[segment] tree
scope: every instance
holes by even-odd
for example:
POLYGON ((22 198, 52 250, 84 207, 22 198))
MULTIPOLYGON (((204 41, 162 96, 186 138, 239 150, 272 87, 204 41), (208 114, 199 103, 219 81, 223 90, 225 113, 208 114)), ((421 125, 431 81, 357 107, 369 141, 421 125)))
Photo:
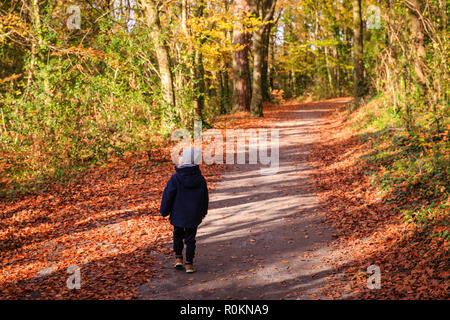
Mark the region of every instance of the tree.
POLYGON ((364 94, 364 77, 363 54, 363 26, 362 15, 361 0, 353 0, 353 30, 354 34, 353 41, 354 75, 354 94, 357 98, 364 94))
POLYGON ((141 0, 141 4, 144 10, 146 21, 150 30, 150 37, 154 43, 161 81, 164 101, 168 106, 169 110, 176 106, 173 82, 173 78, 171 70, 171 66, 170 57, 164 34, 162 30, 157 6, 155 0, 141 0))
MULTIPOLYGON (((203 112, 205 101, 205 84, 204 73, 203 58, 202 54, 200 50, 196 50, 194 54, 193 73, 194 79, 194 116, 195 120, 199 120, 204 121, 203 112)), ((198 18, 202 18, 205 4, 204 5, 204 0, 200 0, 197 8, 195 16, 198 18)), ((200 47, 204 44, 205 40, 204 36, 201 36, 200 43, 200 47)))
POLYGON ((262 91, 263 101, 267 101, 270 100, 270 92, 269 69, 269 51, 271 35, 271 31, 272 23, 270 25, 265 31, 263 35, 263 47, 262 51, 263 56, 262 61, 263 59, 262 76, 262 91))
POLYGON ((252 49, 253 59, 252 95, 250 106, 250 109, 252 116, 263 116, 263 84, 264 52, 265 46, 269 45, 268 41, 270 37, 264 37, 265 34, 270 30, 272 19, 274 15, 276 3, 276 0, 251 0, 251 7, 254 14, 259 18, 261 23, 253 33, 253 45, 252 49))
POLYGON ((411 33, 413 45, 412 49, 414 56, 414 69, 417 77, 421 84, 425 87, 428 82, 426 75, 425 69, 426 69, 424 61, 426 57, 426 52, 424 44, 424 39, 425 37, 421 21, 420 21, 422 9, 420 1, 416 0, 406 1, 409 7, 409 14, 411 22, 411 33))
POLYGON ((251 88, 249 63, 248 56, 250 48, 250 41, 251 37, 250 33, 246 30, 245 21, 249 13, 250 9, 249 5, 246 0, 236 0, 234 10, 234 14, 236 21, 235 27, 233 30, 233 44, 239 47, 233 52, 233 60, 232 64, 233 72, 233 109, 238 110, 250 110, 251 88))
MULTIPOLYGON (((30 0, 29 11, 30 19, 32 23, 32 34, 30 63, 29 64, 27 79, 27 89, 28 91, 35 75, 38 60, 41 62, 45 61, 44 54, 47 46, 46 45, 45 40, 42 34, 42 30, 40 13, 39 0, 30 0)), ((42 74, 43 87, 46 98, 45 97, 44 101, 47 106, 50 102, 51 95, 49 83, 47 69, 42 74)))

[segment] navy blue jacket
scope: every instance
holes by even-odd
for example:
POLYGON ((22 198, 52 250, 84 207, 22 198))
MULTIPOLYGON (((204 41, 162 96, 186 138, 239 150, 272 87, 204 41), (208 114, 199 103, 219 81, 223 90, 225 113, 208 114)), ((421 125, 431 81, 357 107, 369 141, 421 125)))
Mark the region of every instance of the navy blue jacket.
POLYGON ((164 190, 161 203, 160 212, 164 217, 170 215, 170 221, 172 225, 179 227, 191 228, 199 225, 207 213, 209 200, 208 191, 206 181, 202 175, 198 165, 190 167, 176 168, 176 173, 172 175, 164 190))

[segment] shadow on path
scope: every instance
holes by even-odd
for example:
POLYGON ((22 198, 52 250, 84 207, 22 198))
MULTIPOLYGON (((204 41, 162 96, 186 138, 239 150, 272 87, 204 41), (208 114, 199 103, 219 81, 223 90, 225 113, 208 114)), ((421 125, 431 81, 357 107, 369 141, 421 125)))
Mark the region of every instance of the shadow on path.
POLYGON ((160 261, 161 276, 138 288, 143 299, 310 299, 325 298, 320 292, 331 269, 331 252, 330 247, 333 231, 323 223, 324 215, 309 176, 312 168, 307 162, 308 146, 318 142, 318 129, 323 114, 350 100, 348 99, 335 99, 321 102, 283 106, 274 113, 265 112, 265 116, 270 122, 269 128, 280 129, 279 148, 280 156, 278 173, 274 175, 260 175, 260 165, 228 165, 222 180, 218 182, 210 200, 210 212, 199 228, 197 242, 196 273, 190 274, 172 269, 173 257, 159 254, 154 257, 160 261))

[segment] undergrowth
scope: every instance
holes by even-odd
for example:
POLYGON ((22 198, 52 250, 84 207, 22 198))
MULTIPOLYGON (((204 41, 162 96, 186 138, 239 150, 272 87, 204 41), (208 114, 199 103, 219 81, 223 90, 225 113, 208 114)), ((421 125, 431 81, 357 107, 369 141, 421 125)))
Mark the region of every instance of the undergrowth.
POLYGON ((448 127, 443 134, 435 135, 425 131, 412 133, 401 126, 402 120, 392 107, 386 106, 386 101, 382 96, 374 98, 366 103, 361 103, 359 108, 352 104, 348 110, 349 119, 362 140, 371 146, 371 152, 360 158, 373 185, 387 196, 387 201, 395 205, 404 217, 407 223, 413 223, 422 228, 425 233, 431 237, 437 237, 448 241, 450 237, 449 228, 449 173, 449 156, 448 127))

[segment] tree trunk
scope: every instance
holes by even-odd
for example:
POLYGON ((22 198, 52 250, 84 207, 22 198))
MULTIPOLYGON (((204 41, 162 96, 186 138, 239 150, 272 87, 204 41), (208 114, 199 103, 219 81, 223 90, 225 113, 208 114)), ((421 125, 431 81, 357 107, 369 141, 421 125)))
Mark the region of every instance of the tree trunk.
POLYGON ((181 3, 181 26, 182 30, 185 35, 188 35, 189 32, 187 26, 187 13, 188 9, 187 0, 182 0, 181 3))
POLYGON ((224 62, 221 70, 219 74, 220 83, 221 89, 221 101, 222 99, 220 113, 225 115, 228 111, 230 103, 230 99, 231 95, 229 82, 230 82, 228 71, 230 67, 229 63, 225 62, 224 62))
POLYGON ((259 30, 255 30, 253 34, 253 46, 252 50, 253 56, 253 66, 252 91, 252 95, 250 107, 251 115, 254 116, 263 116, 263 84, 262 79, 263 71, 263 33, 264 29, 260 28, 259 30))
POLYGON ((332 73, 331 68, 329 62, 329 57, 328 46, 325 46, 324 49, 325 58, 326 68, 328 83, 329 90, 328 90, 327 94, 333 93, 334 87, 333 89, 333 84, 332 73))
POLYGON ((263 58, 262 79, 263 101, 270 101, 270 94, 269 71, 269 53, 270 37, 271 29, 272 25, 270 24, 263 34, 263 45, 262 52, 263 58))
POLYGON ((248 58, 250 42, 250 35, 245 29, 247 28, 241 20, 245 18, 249 12, 249 6, 246 0, 237 0, 235 3, 234 14, 237 21, 234 28, 232 38, 233 45, 237 45, 241 48, 239 48, 233 52, 233 59, 232 63, 233 73, 233 110, 250 110, 251 88, 250 79, 249 62, 248 58))
MULTIPOLYGON (((195 120, 199 120, 204 121, 203 114, 205 98, 205 84, 204 73, 203 58, 202 53, 197 49, 194 54, 193 74, 194 76, 194 116, 195 120)), ((204 1, 199 1, 198 7, 196 13, 196 17, 202 17, 204 9, 204 1)), ((200 39, 201 46, 205 41, 205 39, 200 39)))
POLYGON ((425 89, 425 88, 428 83, 425 70, 425 65, 424 61, 426 57, 426 52, 424 44, 424 33, 420 17, 421 8, 420 1, 416 0, 410 0, 410 8, 411 30, 411 34, 413 42, 413 49, 414 55, 413 60, 414 68, 416 75, 418 79, 425 89))
MULTIPOLYGON (((46 46, 42 33, 39 4, 38 0, 31 0, 30 7, 30 19, 32 22, 32 30, 34 38, 31 45, 31 51, 30 64, 28 69, 27 80, 27 92, 35 76, 36 63, 40 60, 41 62, 45 61, 44 53, 43 51, 46 46)), ((50 104, 51 100, 50 84, 49 83, 47 69, 42 74, 42 78, 45 96, 44 101, 46 105, 50 104)))
POLYGON ((354 43, 353 42, 354 74, 354 94, 357 98, 364 94, 364 78, 363 55, 363 25, 361 11, 361 0, 353 0, 353 29, 354 35, 353 39, 354 43))
POLYGON ((338 94, 340 97, 342 90, 340 80, 340 73, 341 75, 340 65, 339 58, 340 60, 339 52, 339 48, 336 48, 335 46, 334 52, 333 50, 334 54, 335 61, 337 61, 338 62, 336 66, 335 65, 335 70, 336 86, 338 90, 338 94))
POLYGON ((252 0, 252 10, 261 20, 264 23, 253 32, 253 45, 252 49, 253 57, 253 67, 252 90, 252 96, 250 106, 251 116, 263 116, 263 80, 264 38, 264 33, 270 28, 270 24, 274 14, 275 8, 276 0, 252 0))
POLYGON ((217 76, 219 81, 219 90, 220 95, 219 104, 219 110, 220 114, 226 114, 226 108, 225 104, 226 98, 226 91, 224 82, 224 71, 222 70, 220 70, 217 76))
POLYGON ((141 0, 142 7, 144 8, 146 16, 146 21, 150 29, 150 36, 154 44, 156 53, 161 81, 164 102, 171 108, 175 107, 175 95, 173 83, 173 78, 171 70, 171 65, 169 52, 162 29, 155 0, 141 0))
MULTIPOLYGON (((274 68, 275 54, 275 42, 273 38, 271 36, 269 39, 269 49, 270 47, 269 53, 271 64, 269 64, 268 72, 269 72, 269 87, 272 91, 274 88, 274 82, 275 72, 274 68)), ((269 92, 269 100, 271 97, 271 92, 269 92)))
POLYGON ((204 121, 203 117, 203 113, 205 97, 205 85, 204 74, 203 59, 202 54, 198 51, 196 51, 194 61, 194 102, 194 116, 195 120, 199 120, 204 121))

